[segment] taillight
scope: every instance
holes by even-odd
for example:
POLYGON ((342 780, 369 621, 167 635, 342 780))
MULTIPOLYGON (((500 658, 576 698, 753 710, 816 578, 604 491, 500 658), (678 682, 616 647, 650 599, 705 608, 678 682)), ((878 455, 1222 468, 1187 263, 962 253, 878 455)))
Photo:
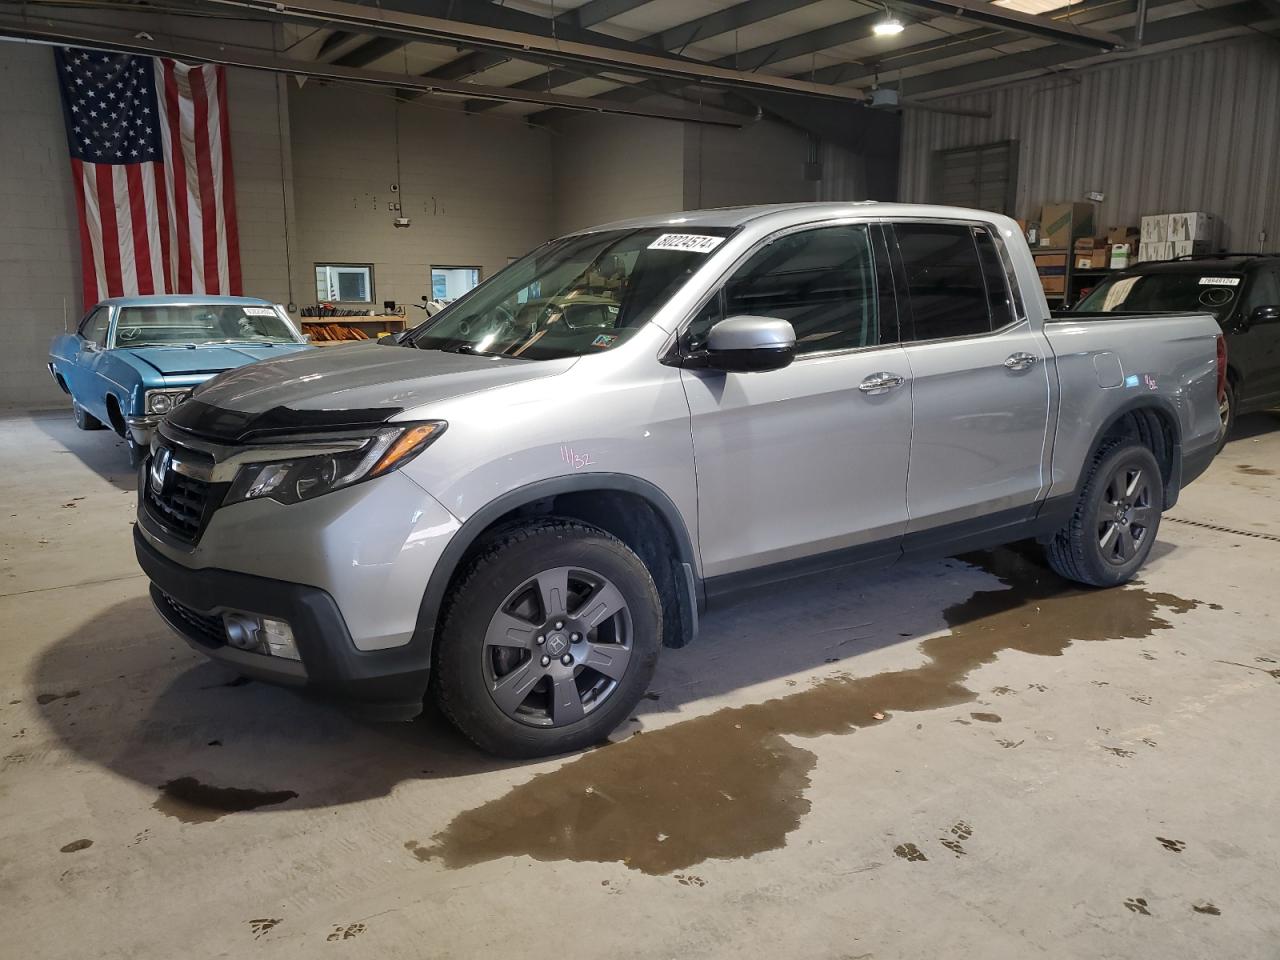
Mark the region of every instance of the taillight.
POLYGON ((1216 339, 1217 371, 1217 396, 1220 404, 1225 402, 1227 377, 1227 349, 1224 336, 1219 334, 1216 339))

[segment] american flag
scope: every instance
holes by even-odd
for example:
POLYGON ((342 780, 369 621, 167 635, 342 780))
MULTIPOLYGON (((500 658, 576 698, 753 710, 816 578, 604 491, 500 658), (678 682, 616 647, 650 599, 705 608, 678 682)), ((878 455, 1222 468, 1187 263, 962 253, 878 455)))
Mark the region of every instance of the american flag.
POLYGON ((190 66, 168 59, 61 48, 55 49, 80 225, 84 303, 86 308, 104 297, 155 293, 238 294, 242 293, 224 68, 214 65, 190 66))

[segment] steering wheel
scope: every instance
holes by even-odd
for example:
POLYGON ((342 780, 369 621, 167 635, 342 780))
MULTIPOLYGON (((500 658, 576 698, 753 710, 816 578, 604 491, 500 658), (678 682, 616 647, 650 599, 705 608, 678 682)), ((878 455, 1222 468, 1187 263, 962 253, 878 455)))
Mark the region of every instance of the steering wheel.
MULTIPOLYGON (((495 336, 495 338, 505 336, 516 328, 516 318, 504 304, 499 304, 485 320, 484 327, 485 331, 495 336)), ((471 333, 471 324, 462 320, 459 324, 459 332, 468 337, 471 333)))

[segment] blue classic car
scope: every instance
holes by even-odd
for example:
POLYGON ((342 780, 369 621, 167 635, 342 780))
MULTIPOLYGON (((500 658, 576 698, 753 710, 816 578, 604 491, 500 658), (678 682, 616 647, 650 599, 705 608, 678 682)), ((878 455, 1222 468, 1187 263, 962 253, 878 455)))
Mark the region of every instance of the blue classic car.
POLYGON ((80 429, 91 430, 109 426, 128 441, 131 457, 136 463, 144 456, 158 421, 190 395, 192 389, 219 372, 310 347, 280 306, 255 298, 215 296, 174 295, 115 298, 102 301, 85 316, 74 333, 57 337, 51 346, 48 370, 60 387, 71 396, 75 420, 80 429))

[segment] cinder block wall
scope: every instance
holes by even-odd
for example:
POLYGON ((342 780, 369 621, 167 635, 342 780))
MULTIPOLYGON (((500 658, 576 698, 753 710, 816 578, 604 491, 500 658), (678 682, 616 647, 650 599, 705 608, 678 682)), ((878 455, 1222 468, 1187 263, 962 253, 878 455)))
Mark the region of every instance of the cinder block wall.
MULTIPOLYGON (((388 93, 376 90, 327 87, 310 83, 290 91, 294 194, 297 206, 297 259, 294 266, 295 299, 300 305, 316 303, 314 265, 325 262, 373 263, 375 301, 416 302, 431 291, 431 266, 479 266, 484 278, 553 235, 550 134, 509 116, 471 116, 438 100, 423 99, 397 105, 388 93), (410 218, 411 226, 399 229, 392 224, 398 214, 410 218), (399 214, 387 205, 400 202, 399 214)), ((423 315, 410 310, 411 321, 423 315)))
POLYGON ((54 60, 49 47, 0 42, 0 339, 0 407, 40 407, 61 403, 62 394, 49 377, 45 366, 50 340, 64 329, 64 315, 73 326, 81 314, 78 231, 54 60))
MULTIPOLYGON (((66 398, 50 379, 45 368, 50 341, 68 325, 73 329, 84 312, 81 295, 78 225, 54 61, 50 47, 0 41, 0 227, 0 409, 34 409, 67 405, 66 398)), ((276 117, 276 79, 265 73, 229 70, 228 89, 245 293, 287 301, 287 277, 284 239, 289 182, 281 189, 281 156, 288 148, 287 97, 280 98, 285 115, 276 117)))

